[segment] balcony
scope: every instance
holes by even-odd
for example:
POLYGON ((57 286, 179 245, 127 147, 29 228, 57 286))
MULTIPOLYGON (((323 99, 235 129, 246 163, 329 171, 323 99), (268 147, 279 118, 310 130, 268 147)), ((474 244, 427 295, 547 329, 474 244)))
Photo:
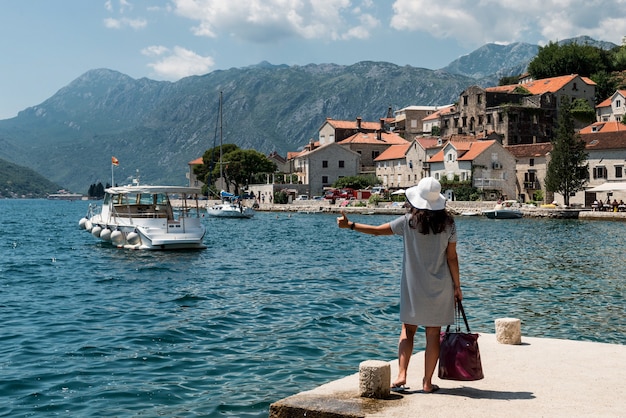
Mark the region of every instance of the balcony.
POLYGON ((522 184, 524 184, 524 189, 529 190, 540 190, 541 188, 541 186, 539 182, 537 181, 526 181, 522 184))
POLYGON ((474 187, 481 189, 499 189, 501 188, 501 184, 503 181, 502 179, 482 178, 475 178, 474 177, 473 182, 474 187))

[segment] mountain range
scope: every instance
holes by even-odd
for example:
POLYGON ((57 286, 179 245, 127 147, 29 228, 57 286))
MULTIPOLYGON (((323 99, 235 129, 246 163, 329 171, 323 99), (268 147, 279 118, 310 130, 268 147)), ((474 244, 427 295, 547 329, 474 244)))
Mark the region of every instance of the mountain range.
MULTIPOLYGON (((266 153, 275 151, 282 155, 299 149, 317 135, 318 130, 327 117, 344 120, 357 119, 376 121, 387 115, 389 109, 396 110, 413 105, 443 105, 456 102, 461 91, 472 85, 495 86, 501 77, 521 74, 537 53, 539 46, 523 43, 506 45, 488 44, 440 69, 435 70, 370 61, 356 63, 352 65, 312 64, 301 66, 274 65, 265 62, 249 67, 214 71, 205 75, 188 77, 175 82, 156 81, 145 78, 135 79, 111 69, 93 69, 80 76, 44 102, 21 111, 16 117, 0 121, 0 159, 31 168, 55 183, 75 192, 85 193, 90 184, 111 182, 111 157, 116 156, 120 165, 114 169, 115 183, 124 184, 139 172, 141 183, 184 185, 189 162, 201 156, 205 150, 219 145, 220 139, 218 135, 219 93, 223 92, 222 141, 266 153)), ((565 41, 585 42, 609 48, 616 45, 583 37, 565 41)))

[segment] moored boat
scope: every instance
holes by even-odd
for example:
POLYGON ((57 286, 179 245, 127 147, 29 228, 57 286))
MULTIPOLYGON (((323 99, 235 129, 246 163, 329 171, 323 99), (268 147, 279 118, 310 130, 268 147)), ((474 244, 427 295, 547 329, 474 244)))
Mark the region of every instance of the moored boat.
POLYGON ((523 217, 519 202, 512 200, 505 200, 505 201, 497 203, 493 210, 481 211, 485 216, 491 219, 517 219, 523 217))
POLYGON ((221 191, 220 195, 222 199, 222 203, 215 204, 214 206, 207 206, 207 214, 213 217, 236 218, 251 218, 256 214, 253 208, 245 206, 242 202, 241 198, 225 191, 221 191))
POLYGON ((158 250, 183 249, 201 249, 206 248, 203 242, 205 228, 201 221, 201 210, 198 202, 199 188, 171 186, 135 186, 113 187, 106 189, 103 203, 100 207, 90 204, 88 214, 79 221, 79 227, 89 232, 94 236, 119 248, 158 250), (181 207, 174 210, 170 200, 174 195, 181 203, 181 207))

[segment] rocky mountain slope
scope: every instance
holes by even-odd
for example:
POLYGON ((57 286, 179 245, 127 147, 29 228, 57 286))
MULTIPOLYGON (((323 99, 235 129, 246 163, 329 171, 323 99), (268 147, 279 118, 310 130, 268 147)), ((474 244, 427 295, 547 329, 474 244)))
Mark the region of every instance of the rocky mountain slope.
POLYGON ((267 153, 275 150, 282 155, 299 148, 315 137, 325 118, 377 120, 386 115, 389 108, 395 110, 412 105, 440 105, 456 102, 461 91, 473 84, 485 86, 495 85, 501 76, 520 74, 536 53, 538 47, 526 44, 496 45, 491 43, 439 70, 402 66, 384 62, 361 62, 347 66, 328 64, 300 66, 273 65, 265 63, 249 67, 215 71, 205 75, 185 78, 175 83, 133 78, 109 69, 89 70, 42 103, 24 110, 14 118, 0 121, 0 157, 34 169, 57 184, 76 192, 85 192, 90 184, 110 181, 112 155, 121 161, 115 172, 115 182, 124 183, 139 170, 144 183, 186 184, 187 163, 220 143, 216 135, 219 93, 223 91, 223 141, 267 153))

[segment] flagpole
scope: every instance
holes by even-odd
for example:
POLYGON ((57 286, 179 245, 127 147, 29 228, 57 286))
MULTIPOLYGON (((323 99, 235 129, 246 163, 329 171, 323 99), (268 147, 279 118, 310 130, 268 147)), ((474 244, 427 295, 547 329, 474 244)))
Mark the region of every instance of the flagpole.
POLYGON ((114 187, 115 186, 114 179, 114 165, 112 161, 111 166, 111 177, 112 181, 111 183, 111 187, 114 187))

